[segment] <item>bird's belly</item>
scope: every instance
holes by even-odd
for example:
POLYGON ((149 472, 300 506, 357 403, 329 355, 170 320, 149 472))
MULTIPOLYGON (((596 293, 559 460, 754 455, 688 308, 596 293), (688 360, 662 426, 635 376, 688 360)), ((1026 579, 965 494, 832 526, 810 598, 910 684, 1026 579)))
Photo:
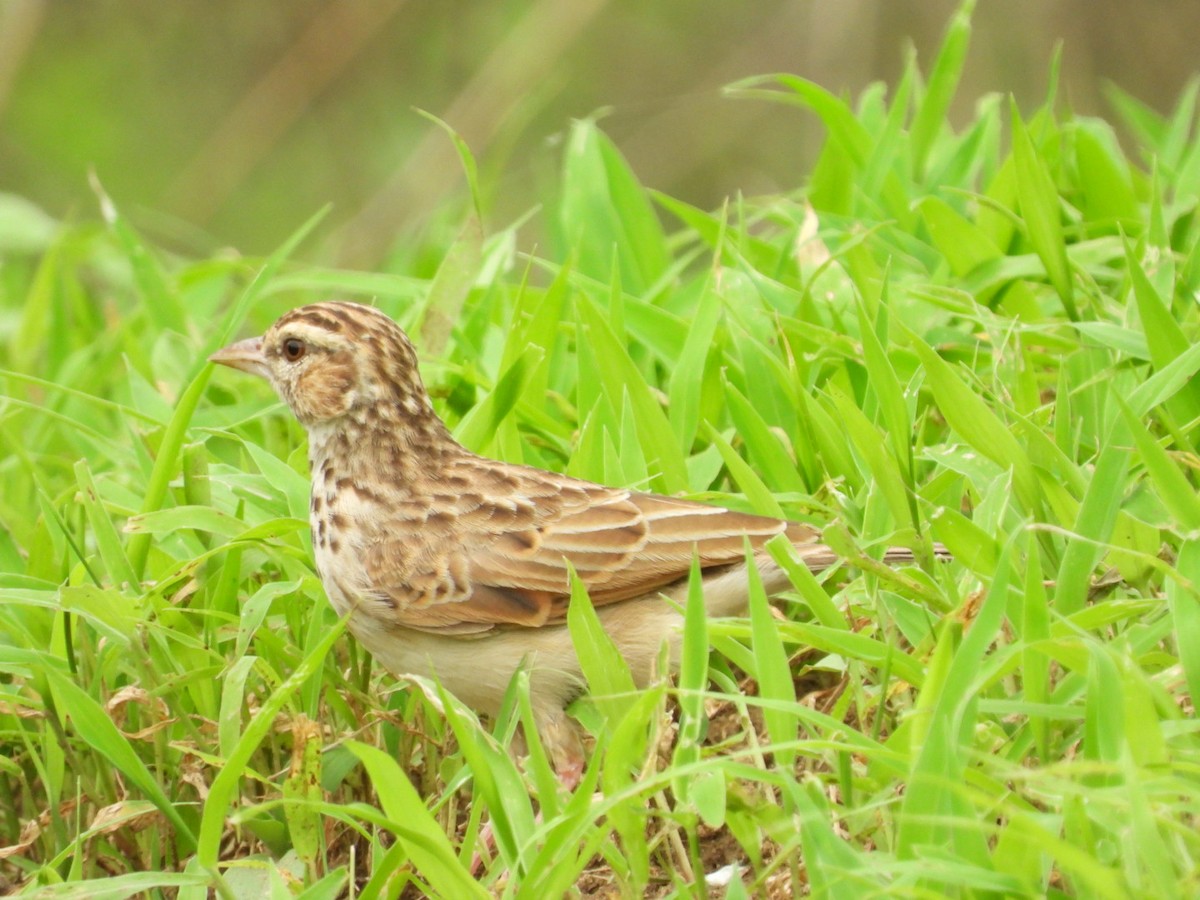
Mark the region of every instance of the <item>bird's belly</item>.
MULTIPOLYGON (((394 626, 383 626, 379 620, 359 610, 350 620, 350 631, 383 667, 397 675, 411 674, 436 679, 462 702, 483 713, 496 714, 513 675, 523 666, 529 673, 531 698, 535 709, 560 709, 584 691, 585 684, 570 634, 565 625, 503 629, 472 636, 455 636, 394 626)), ((671 604, 655 596, 598 609, 601 624, 616 644, 638 684, 647 684, 654 675, 663 642, 669 644, 671 664, 676 663, 682 618, 671 604)))
POLYGON ((473 637, 449 636, 395 626, 383 628, 370 616, 360 612, 351 617, 350 630, 367 651, 387 670, 398 676, 413 675, 436 680, 462 702, 480 712, 491 715, 497 714, 512 677, 524 663, 531 668, 531 689, 536 705, 538 696, 551 704, 579 692, 575 686, 581 683, 578 665, 564 628, 547 629, 562 632, 558 640, 552 640, 548 633, 532 643, 545 645, 524 651, 507 633, 473 637))

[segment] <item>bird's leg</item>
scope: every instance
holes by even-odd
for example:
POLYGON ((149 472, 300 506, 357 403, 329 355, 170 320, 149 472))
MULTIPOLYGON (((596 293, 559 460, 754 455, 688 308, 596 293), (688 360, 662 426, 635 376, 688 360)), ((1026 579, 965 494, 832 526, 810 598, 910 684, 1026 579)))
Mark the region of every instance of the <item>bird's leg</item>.
POLYGON ((559 708, 539 716, 538 727, 540 737, 560 782, 568 792, 572 791, 580 784, 585 766, 585 756, 583 744, 579 732, 579 726, 569 717, 564 709, 559 708))
MULTIPOLYGON (((537 724, 540 739, 548 754, 559 782, 568 793, 574 791, 581 782, 585 766, 585 754, 578 727, 563 709, 555 709, 548 712, 543 710, 537 717, 537 724)), ((491 856, 496 852, 495 833, 489 820, 479 831, 479 849, 473 854, 470 871, 473 876, 477 876, 482 866, 484 852, 491 856)), ((535 815, 535 822, 540 824, 542 820, 541 810, 535 815)), ((513 741, 519 741, 523 738, 519 734, 513 741)))

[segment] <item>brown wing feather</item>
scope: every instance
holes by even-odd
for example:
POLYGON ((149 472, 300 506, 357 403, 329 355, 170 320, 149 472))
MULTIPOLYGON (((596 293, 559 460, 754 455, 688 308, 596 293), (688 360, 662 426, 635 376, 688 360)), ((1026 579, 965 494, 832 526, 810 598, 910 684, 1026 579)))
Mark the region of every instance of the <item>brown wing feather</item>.
POLYGON ((757 550, 773 535, 785 532, 796 544, 815 543, 820 535, 807 526, 670 497, 614 489, 517 466, 493 463, 497 470, 488 474, 491 484, 485 499, 473 494, 445 529, 409 528, 388 542, 389 547, 402 542, 405 549, 368 553, 365 563, 375 592, 388 598, 394 620, 406 626, 460 632, 482 631, 498 624, 536 626, 563 619, 569 597, 568 561, 587 587, 592 601, 599 606, 641 596, 686 578, 695 551, 703 568, 741 562, 744 557, 744 537, 757 550))

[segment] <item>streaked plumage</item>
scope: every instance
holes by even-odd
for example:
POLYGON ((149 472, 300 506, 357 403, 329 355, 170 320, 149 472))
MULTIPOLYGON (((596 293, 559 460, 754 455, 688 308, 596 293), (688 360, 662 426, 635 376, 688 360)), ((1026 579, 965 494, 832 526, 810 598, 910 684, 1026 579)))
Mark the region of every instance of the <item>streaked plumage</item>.
MULTIPOLYGON (((581 689, 581 676, 564 619, 569 596, 568 561, 585 583, 603 624, 641 681, 649 678, 663 640, 676 643, 681 616, 661 594, 680 598, 695 551, 705 572, 706 606, 713 615, 733 614, 746 605, 745 537, 757 551, 774 535, 785 533, 815 570, 837 559, 810 527, 663 496, 601 486, 559 474, 478 457, 458 444, 434 412, 419 376, 414 348, 398 326, 378 310, 355 304, 325 301, 283 315, 261 338, 239 342, 213 355, 212 360, 266 377, 308 431, 312 486, 311 521, 317 566, 331 602, 340 615, 352 610, 351 632, 393 672, 436 676, 459 698, 485 713, 495 713, 513 672, 525 661, 530 666, 532 699, 540 730, 561 771, 578 768, 578 740, 562 710, 581 689)), ((786 577, 764 553, 756 560, 769 593, 786 588, 786 577)))

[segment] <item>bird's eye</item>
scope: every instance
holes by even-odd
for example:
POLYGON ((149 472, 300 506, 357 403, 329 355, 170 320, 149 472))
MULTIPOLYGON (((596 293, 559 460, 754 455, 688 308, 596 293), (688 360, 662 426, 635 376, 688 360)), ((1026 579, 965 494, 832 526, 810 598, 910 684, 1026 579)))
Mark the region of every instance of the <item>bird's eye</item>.
POLYGON ((285 341, 283 345, 284 354, 287 360, 293 362, 297 361, 305 355, 306 349, 306 345, 299 339, 293 338, 285 341))

